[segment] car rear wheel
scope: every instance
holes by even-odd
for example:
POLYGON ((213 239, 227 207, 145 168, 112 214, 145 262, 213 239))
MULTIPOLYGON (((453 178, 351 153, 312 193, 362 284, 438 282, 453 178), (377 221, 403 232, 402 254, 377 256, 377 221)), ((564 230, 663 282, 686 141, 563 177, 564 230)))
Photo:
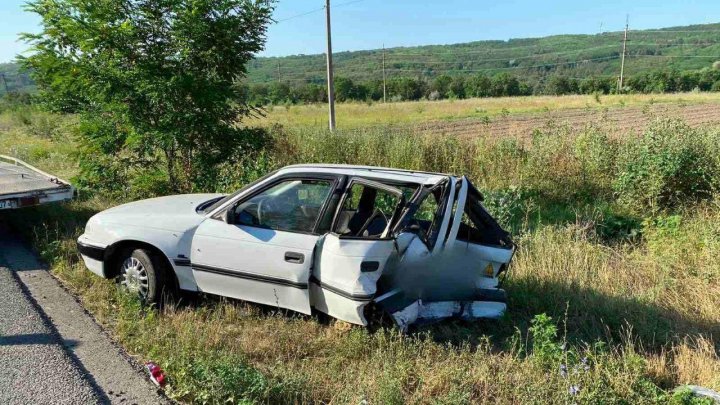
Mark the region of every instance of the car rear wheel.
POLYGON ((164 263, 152 252, 145 249, 127 249, 120 256, 119 262, 120 266, 118 274, 117 281, 121 288, 140 297, 143 302, 149 304, 161 304, 164 298, 167 298, 173 291, 164 263))

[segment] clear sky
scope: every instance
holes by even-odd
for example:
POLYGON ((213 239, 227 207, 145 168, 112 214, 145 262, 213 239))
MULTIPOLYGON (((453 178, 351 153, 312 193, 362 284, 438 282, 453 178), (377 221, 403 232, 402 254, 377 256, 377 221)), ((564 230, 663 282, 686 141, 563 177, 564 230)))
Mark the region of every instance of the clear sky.
MULTIPOLYGON (((559 0, 540 1, 535 0, 333 0, 333 43, 335 52, 379 48, 385 43, 386 47, 432 44, 447 44, 489 39, 502 39, 543 36, 570 33, 588 33, 621 30, 624 24, 625 15, 629 13, 631 29, 641 29, 720 22, 720 0, 607 0, 603 1, 559 0)), ((325 45, 323 0, 279 0, 274 16, 279 22, 270 26, 266 51, 261 55, 270 56, 323 53, 325 45)), ((17 40, 17 32, 38 31, 38 18, 21 10, 25 0, 0 0, 0 63, 9 61, 26 47, 17 40)))

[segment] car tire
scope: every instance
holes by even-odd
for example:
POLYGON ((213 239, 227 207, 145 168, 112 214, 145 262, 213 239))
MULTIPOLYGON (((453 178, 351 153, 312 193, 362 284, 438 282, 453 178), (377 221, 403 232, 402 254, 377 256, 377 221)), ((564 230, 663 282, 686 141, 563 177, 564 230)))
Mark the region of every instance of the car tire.
POLYGON ((143 303, 151 305, 160 305, 175 295, 175 290, 173 280, 166 265, 158 255, 151 251, 144 249, 126 249, 121 253, 118 261, 119 265, 118 275, 116 279, 121 288, 131 293, 138 295, 143 303))

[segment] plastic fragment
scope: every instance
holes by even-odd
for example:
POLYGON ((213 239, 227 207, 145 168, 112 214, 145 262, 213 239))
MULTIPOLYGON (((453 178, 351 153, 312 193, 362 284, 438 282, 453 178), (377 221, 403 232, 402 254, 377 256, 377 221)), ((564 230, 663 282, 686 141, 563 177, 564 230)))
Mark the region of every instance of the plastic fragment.
POLYGON ((150 380, 156 385, 160 387, 164 387, 166 383, 166 379, 164 371, 154 362, 145 362, 145 367, 148 372, 150 376, 150 380))

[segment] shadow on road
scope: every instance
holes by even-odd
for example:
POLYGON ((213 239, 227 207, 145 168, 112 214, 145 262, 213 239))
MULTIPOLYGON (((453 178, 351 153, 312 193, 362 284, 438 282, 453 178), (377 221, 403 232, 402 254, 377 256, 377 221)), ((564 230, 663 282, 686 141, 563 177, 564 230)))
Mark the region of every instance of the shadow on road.
MULTIPOLYGON (((34 333, 32 334, 25 334, 4 336, 0 336, 0 346, 21 345, 37 345, 60 344, 56 337, 50 334, 40 333, 34 333)), ((78 342, 74 340, 66 339, 62 341, 62 345, 72 348, 77 346, 78 342)))
POLYGON ((38 258, 31 254, 13 235, 8 227, 4 226, 0 217, 0 267, 6 267, 0 271, 9 271, 13 279, 17 284, 24 296, 38 315, 48 332, 47 333, 19 335, 0 336, 0 346, 23 345, 32 344, 36 345, 45 344, 55 344, 60 345, 67 356, 80 371, 99 399, 101 403, 110 403, 110 399, 100 387, 92 375, 84 366, 71 349, 78 346, 78 342, 74 340, 64 340, 52 321, 32 295, 28 288, 20 278, 17 272, 28 271, 47 271, 38 258))

